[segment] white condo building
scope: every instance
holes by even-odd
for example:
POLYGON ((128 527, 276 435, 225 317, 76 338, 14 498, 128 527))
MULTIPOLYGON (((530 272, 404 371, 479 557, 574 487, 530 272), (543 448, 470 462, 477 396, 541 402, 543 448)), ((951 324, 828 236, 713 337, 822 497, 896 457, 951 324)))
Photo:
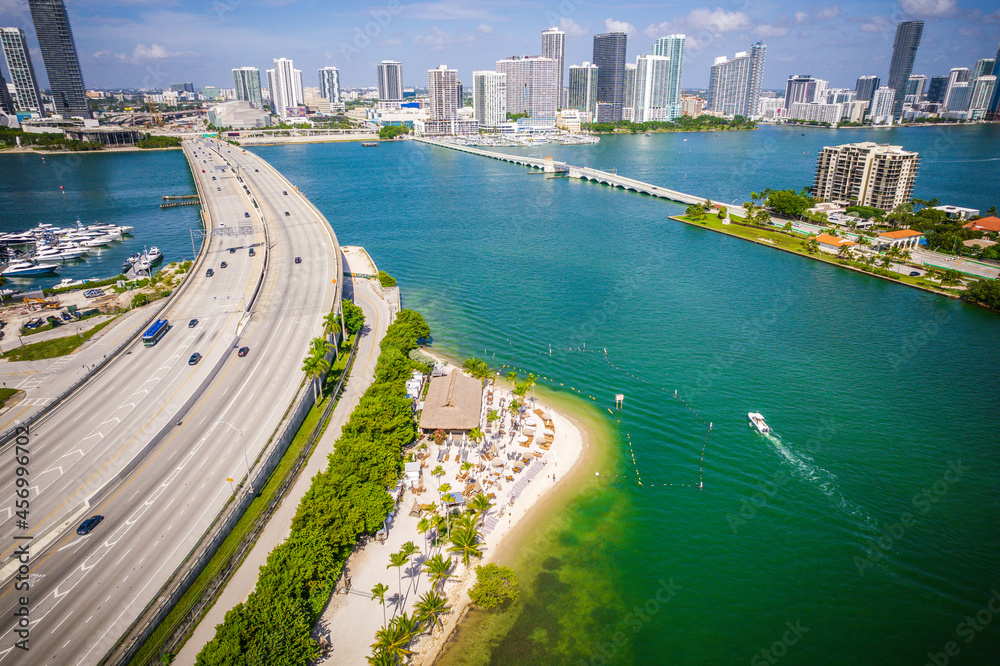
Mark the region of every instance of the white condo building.
POLYGON ((751 46, 750 52, 740 52, 732 59, 728 59, 724 56, 716 58, 711 69, 706 109, 729 116, 759 117, 760 90, 766 51, 766 47, 761 41, 751 46))
POLYGON ((378 64, 378 97, 380 101, 399 101, 403 99, 403 90, 401 68, 401 62, 385 60, 378 64))
POLYGON ((486 71, 473 71, 473 101, 474 117, 481 127, 496 127, 506 122, 507 112, 506 74, 486 70, 486 71))
POLYGON ((918 153, 905 151, 901 147, 871 142, 862 142, 851 144, 824 147, 819 155, 813 193, 822 201, 868 206, 890 211, 897 206, 910 202, 919 165, 918 153))
POLYGON ((512 57, 496 62, 496 72, 506 74, 507 113, 526 113, 528 117, 521 123, 534 127, 554 127, 558 102, 556 88, 557 62, 551 58, 533 57, 512 57))
POLYGON ((451 120, 460 106, 458 88, 457 69, 448 69, 446 65, 440 65, 437 69, 428 70, 429 120, 451 120))
POLYGON ((22 29, 14 27, 0 28, 0 39, 11 78, 11 83, 16 92, 15 105, 19 111, 38 113, 40 117, 45 117, 45 111, 24 33, 22 29))
POLYGON ((641 55, 637 57, 635 80, 634 113, 635 122, 664 121, 671 121, 680 115, 680 103, 671 101, 673 95, 672 84, 673 74, 670 57, 655 55, 641 55))
POLYGON ((249 102, 252 107, 258 109, 264 108, 261 86, 260 70, 254 67, 243 67, 232 70, 234 82, 234 96, 236 101, 244 101, 249 102))
POLYGON ((970 100, 969 108, 967 116, 968 120, 979 120, 983 118, 988 110, 993 95, 997 84, 997 77, 993 75, 979 76, 975 81, 970 100))
POLYGON ((319 79, 319 96, 327 100, 332 104, 338 104, 341 102, 340 97, 340 89, 339 70, 335 67, 330 66, 318 69, 319 79))
POLYGON ((541 56, 545 58, 549 58, 556 61, 557 73, 555 85, 556 85, 556 99, 557 107, 561 107, 564 84, 565 58, 565 32, 555 27, 553 27, 542 32, 542 47, 541 56))
POLYGON ((592 114, 596 113, 596 91, 598 67, 588 62, 584 62, 582 66, 569 66, 569 96, 568 107, 592 114))
POLYGON ((888 86, 882 86, 876 90, 871 101, 870 114, 873 124, 892 124, 893 120, 893 112, 895 101, 895 90, 888 86))
POLYGON ((677 107, 671 114, 671 119, 681 116, 681 85, 682 81, 686 36, 682 34, 672 34, 658 39, 653 45, 650 54, 651 55, 669 58, 668 75, 665 85, 666 90, 665 107, 677 107))
POLYGON ((633 63, 625 63, 624 68, 623 91, 623 103, 622 115, 624 120, 635 121, 635 116, 634 110, 635 104, 635 89, 637 65, 633 63))
POLYGON ((268 82, 274 113, 285 119, 298 115, 295 109, 303 104, 304 100, 302 89, 301 71, 295 69, 292 60, 283 58, 274 59, 274 69, 267 70, 268 82))
MULTIPOLYGON (((949 75, 942 106, 947 111, 964 111, 964 108, 957 108, 961 105, 952 99, 957 87, 961 88, 960 84, 967 83, 971 80, 971 71, 967 68, 952 68, 949 75)), ((965 95, 963 90, 959 95, 965 95)))

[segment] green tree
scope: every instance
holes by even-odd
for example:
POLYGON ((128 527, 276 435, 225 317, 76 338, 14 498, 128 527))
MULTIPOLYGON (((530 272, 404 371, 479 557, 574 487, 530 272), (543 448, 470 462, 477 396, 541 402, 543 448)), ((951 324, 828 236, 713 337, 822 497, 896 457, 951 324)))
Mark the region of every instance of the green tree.
POLYGON ((963 299, 981 304, 994 310, 1000 311, 1000 281, 987 279, 981 279, 970 284, 963 295, 963 299))
POLYGON ((506 601, 516 599, 519 593, 516 575, 513 570, 508 567, 492 563, 476 567, 476 582, 469 591, 469 595, 474 602, 485 610, 489 610, 506 601))
POLYGON ((376 642, 371 647, 377 652, 381 652, 398 661, 405 660, 412 652, 406 648, 412 640, 416 632, 417 625, 413 618, 404 612, 392 620, 387 627, 381 628, 376 634, 376 642))
POLYGON ((365 319, 363 311, 361 307, 350 301, 342 301, 342 303, 345 325, 346 329, 349 334, 356 334, 361 331, 364 325, 365 319))
POLYGON ((388 590, 387 586, 380 582, 374 586, 371 591, 372 595, 370 599, 374 600, 377 598, 383 609, 383 624, 387 623, 386 622, 384 599, 385 594, 388 590))
POLYGON ((318 402, 322 389, 319 380, 329 369, 329 364, 322 349, 314 347, 303 361, 302 369, 313 382, 314 396, 314 401, 318 402))
POLYGON ((463 367, 472 377, 483 380, 490 376, 491 372, 489 367, 486 361, 475 357, 473 357, 464 362, 463 367))
POLYGON ((393 277, 383 270, 379 270, 377 276, 380 283, 383 288, 390 288, 396 286, 396 281, 393 277))
POLYGON ((401 570, 402 566, 406 565, 410 557, 404 551, 400 551, 390 554, 390 564, 387 565, 387 569, 393 567, 397 568, 399 597, 402 600, 401 585, 401 570))
POLYGON ((419 619, 430 624, 432 632, 435 627, 442 628, 441 617, 450 610, 444 597, 434 590, 430 590, 420 597, 415 607, 416 614, 419 619))
POLYGON ((437 477, 438 483, 439 489, 441 484, 440 481, 441 477, 445 474, 445 470, 444 470, 443 466, 439 465, 432 470, 431 475, 437 477))
POLYGON ((482 557, 482 551, 478 541, 478 532, 473 528, 460 528, 452 530, 449 536, 451 543, 448 551, 454 553, 460 557, 467 566, 471 557, 482 557))
POLYGON ((767 202, 768 207, 777 214, 796 218, 800 218, 812 204, 809 197, 798 194, 791 190, 785 190, 781 191, 772 191, 768 197, 767 202))
POLYGON ((484 438, 484 434, 479 427, 475 427, 470 430, 468 434, 470 439, 477 444, 484 438))
POLYGON ((477 522, 481 522, 485 515, 493 505, 490 500, 489 496, 481 492, 470 499, 467 507, 476 513, 477 517, 477 522))
POLYGON ((418 533, 424 536, 425 546, 427 545, 427 536, 432 526, 431 522, 426 516, 419 519, 417 526, 418 533))
POLYGON ((428 574, 433 585, 437 588, 441 588, 450 576, 452 565, 451 558, 446 558, 439 553, 424 562, 424 571, 428 574))

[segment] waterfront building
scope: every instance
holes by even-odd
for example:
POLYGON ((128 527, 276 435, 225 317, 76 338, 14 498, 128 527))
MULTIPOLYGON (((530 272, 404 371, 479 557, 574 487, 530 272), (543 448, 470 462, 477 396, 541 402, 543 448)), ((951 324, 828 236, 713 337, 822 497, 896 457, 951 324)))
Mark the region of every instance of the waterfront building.
POLYGON ((877 237, 872 240, 872 248, 879 251, 885 251, 895 248, 906 251, 917 248, 925 238, 922 232, 909 229, 903 229, 886 232, 880 232, 877 237))
POLYGON ((831 104, 846 104, 856 100, 856 92, 852 90, 844 88, 834 88, 826 91, 824 103, 831 104))
POLYGON ((888 86, 895 91, 893 113, 895 119, 901 118, 906 84, 911 74, 916 53, 920 43, 924 25, 924 21, 905 21, 898 24, 894 41, 892 59, 890 64, 888 86))
POLYGON ((914 103, 920 102, 923 96, 925 88, 927 84, 927 77, 924 75, 911 75, 907 82, 904 94, 904 98, 911 98, 914 103))
POLYGON ((758 107, 758 114, 761 119, 767 121, 775 122, 783 118, 785 113, 784 102, 783 98, 775 97, 761 97, 758 107))
POLYGON ((680 105, 681 101, 681 88, 686 41, 686 36, 682 34, 674 34, 659 38, 653 45, 649 54, 669 58, 668 75, 665 84, 666 93, 665 106, 676 106, 677 109, 673 116, 681 115, 680 105))
POLYGON ((833 125, 837 124, 843 116, 844 105, 841 103, 825 103, 815 102, 809 103, 795 102, 786 111, 785 118, 797 120, 823 122, 833 125))
POLYGON ((818 101, 825 98, 826 91, 828 88, 828 82, 824 80, 815 78, 810 75, 793 75, 788 78, 786 83, 785 100, 785 108, 788 109, 793 103, 810 103, 818 101))
POLYGON ((274 69, 267 70, 269 88, 272 102, 273 112, 284 120, 290 117, 302 117, 300 108, 305 100, 302 92, 301 71, 294 68, 294 64, 291 59, 279 58, 274 60, 274 69))
POLYGON ((621 119, 624 105, 624 85, 627 36, 625 32, 612 32, 593 36, 593 62, 598 68, 596 122, 616 122, 621 119))
POLYGON ((63 0, 29 0, 29 6, 46 71, 52 96, 57 112, 65 118, 74 117, 92 118, 92 115, 87 102, 86 93, 72 30, 63 0))
POLYGON ((855 242, 827 234, 818 234, 815 239, 817 242, 819 250, 832 254, 838 254, 841 247, 846 247, 850 248, 859 245, 855 242))
POLYGON ((985 58, 977 61, 977 62, 973 69, 971 80, 974 80, 982 76, 992 75, 996 61, 991 58, 985 58))
POLYGON ((673 96, 672 83, 672 64, 669 57, 656 55, 640 55, 637 59, 635 74, 633 115, 636 122, 663 121, 671 121, 681 115, 680 103, 671 101, 673 96))
POLYGON ((846 205, 863 205, 890 211, 899 205, 910 202, 919 165, 918 153, 905 151, 899 146, 869 142, 856 143, 824 147, 819 156, 813 190, 814 196, 821 200, 846 205))
POLYGON ((23 30, 15 27, 0 28, 0 37, 6 62, 16 93, 16 110, 23 112, 29 112, 38 113, 40 117, 45 117, 45 111, 33 66, 23 30))
POLYGON ((947 89, 949 76, 934 76, 930 80, 925 101, 929 103, 943 103, 945 93, 947 89))
POLYGON ((556 27, 552 27, 542 32, 542 45, 541 56, 556 61, 557 74, 555 83, 556 89, 556 101, 557 107, 561 107, 564 84, 565 58, 565 32, 556 27))
POLYGON ((758 42, 751 46, 750 52, 739 52, 731 60, 723 56, 716 58, 710 72, 706 109, 730 116, 759 117, 760 90, 766 47, 762 42, 758 42))
POLYGON ((450 69, 444 64, 435 69, 428 70, 429 120, 452 120, 460 106, 460 101, 458 95, 457 69, 450 69))
POLYGON ((888 86, 883 86, 875 91, 870 107, 870 114, 873 124, 892 124, 894 119, 895 97, 896 91, 888 86))
POLYGON ((943 97, 942 104, 945 111, 964 111, 964 108, 959 108, 960 104, 963 100, 956 100, 951 99, 958 88, 960 97, 965 97, 965 91, 959 90, 963 87, 961 84, 967 84, 971 79, 971 72, 968 68, 960 67, 951 69, 948 79, 948 83, 943 97))
POLYGON ((938 210, 944 212, 949 219, 958 220, 964 220, 980 215, 980 209, 976 209, 951 205, 940 205, 932 208, 934 210, 938 210))
POLYGON ((234 82, 234 93, 236 101, 246 101, 250 103, 252 107, 259 109, 264 108, 261 86, 260 71, 254 67, 240 67, 232 70, 234 82))
POLYGON ((635 95, 636 73, 636 64, 632 63, 626 63, 624 73, 624 85, 622 117, 626 120, 635 121, 635 95))
POLYGON ((695 117, 702 115, 706 100, 696 96, 682 96, 680 104, 681 108, 681 115, 695 117))
POLYGON ((996 234, 1000 234, 1000 218, 993 216, 981 218, 969 222, 963 226, 964 228, 996 234))
POLYGON ((210 124, 216 127, 227 127, 235 129, 250 129, 267 127, 270 122, 270 115, 265 111, 255 107, 248 101, 240 100, 221 103, 209 108, 207 112, 207 119, 210 124))
POLYGON ((869 109, 871 101, 857 100, 843 104, 843 109, 841 118, 853 122, 860 123, 864 121, 865 116, 869 109))
POLYGON ((875 90, 880 87, 880 80, 879 76, 870 75, 859 77, 856 82, 856 100, 869 101, 873 99, 875 90))
POLYGON ((596 91, 598 67, 588 62, 584 62, 581 66, 572 65, 569 69, 569 99, 568 106, 583 112, 594 114, 596 110, 596 91))
POLYGON ((340 96, 340 87, 339 70, 335 67, 329 66, 318 69, 319 81, 319 97, 326 99, 332 104, 337 104, 341 103, 340 96))
POLYGON ((506 75, 506 109, 507 113, 527 114, 527 118, 522 120, 522 124, 533 127, 551 127, 555 125, 556 111, 558 102, 555 85, 557 64, 555 60, 538 56, 514 57, 496 61, 496 71, 506 75))
POLYGON ((473 71, 473 111, 474 117, 481 127, 496 127, 506 122, 507 107, 506 74, 486 70, 486 71, 473 71))
POLYGON ((994 92, 987 111, 986 120, 995 120, 1000 119, 1000 47, 998 47, 998 51, 994 61, 994 66, 992 75, 998 78, 998 84, 994 86, 994 92))
POLYGON ((4 80, 2 72, 0 72, 0 114, 10 115, 14 115, 16 111, 13 100, 10 95, 8 90, 6 81, 4 80))
POLYGON ((997 86, 997 77, 993 75, 981 76, 976 79, 970 96, 970 101, 968 109, 967 119, 972 120, 980 120, 985 118, 989 109, 989 105, 997 86))
POLYGON ((396 61, 385 60, 377 65, 378 75, 378 99, 387 101, 403 99, 403 90, 401 68, 401 63, 396 61))

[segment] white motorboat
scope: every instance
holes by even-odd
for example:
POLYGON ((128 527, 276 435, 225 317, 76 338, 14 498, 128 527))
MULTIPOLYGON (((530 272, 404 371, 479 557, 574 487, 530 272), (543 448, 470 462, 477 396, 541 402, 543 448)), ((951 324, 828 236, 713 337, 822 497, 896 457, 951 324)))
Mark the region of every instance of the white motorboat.
POLYGON ((24 260, 17 260, 10 263, 7 268, 0 273, 0 275, 15 277, 23 276, 42 275, 50 273, 55 273, 58 268, 58 264, 37 264, 33 262, 24 260))
POLYGON ((91 239, 92 240, 84 240, 79 243, 85 247, 96 247, 107 246, 113 239, 109 236, 103 235, 103 236, 91 239))
POLYGON ((754 428, 762 434, 771 434, 771 428, 766 423, 762 414, 755 412, 750 412, 748 415, 750 426, 754 428))
POLYGON ((35 253, 34 258, 37 261, 54 260, 66 260, 79 258, 88 254, 88 249, 83 247, 65 246, 51 246, 40 249, 35 253))
POLYGON ((150 264, 154 264, 163 259, 163 255, 161 251, 155 246, 151 246, 148 251, 146 255, 150 264))

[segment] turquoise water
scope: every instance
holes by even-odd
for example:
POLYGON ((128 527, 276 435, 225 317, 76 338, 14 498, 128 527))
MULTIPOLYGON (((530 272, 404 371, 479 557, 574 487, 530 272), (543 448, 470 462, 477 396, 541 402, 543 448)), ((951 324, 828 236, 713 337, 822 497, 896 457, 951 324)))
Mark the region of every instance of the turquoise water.
POLYGON ((189 230, 201 228, 196 205, 161 210, 162 196, 195 194, 195 187, 184 156, 179 150, 142 153, 54 154, 0 154, 0 232, 27 230, 43 222, 71 228, 79 220, 84 224, 104 223, 127 224, 134 227, 131 237, 105 248, 98 248, 88 256, 62 264, 57 275, 11 279, 9 288, 22 289, 51 286, 66 277, 77 279, 104 278, 118 274, 122 264, 129 255, 155 245, 163 252, 165 263, 193 257, 189 230))
MULTIPOLYGON (((727 664, 776 659, 789 664, 924 663, 954 640, 962 663, 993 663, 1000 652, 1000 618, 970 635, 964 618, 984 608, 1000 582, 1000 464, 997 453, 1000 315, 668 220, 679 206, 583 182, 532 175, 520 167, 411 143, 383 144, 377 149, 330 145, 260 148, 335 224, 341 242, 361 244, 400 282, 405 305, 423 311, 435 332, 434 345, 460 358, 474 354, 545 375, 594 397, 612 434, 603 478, 593 480, 515 559, 525 596, 504 613, 474 616, 443 663, 625 663, 727 664), (766 439, 746 427, 746 412, 762 411, 780 436, 766 439), (696 488, 706 428, 699 418, 714 424, 705 446, 703 488, 696 488), (620 421, 607 412, 617 391, 627 395, 620 421), (638 486, 627 447, 630 438, 644 486, 638 486)), ((875 135, 920 151, 938 132, 794 132, 771 128, 752 133, 615 137, 596 146, 542 147, 534 151, 726 200, 769 185, 797 187, 810 181, 817 146, 875 135)), ((917 194, 984 208, 996 202, 997 162, 972 161, 994 157, 1000 136, 995 128, 958 130, 954 153, 925 161, 917 194)))

